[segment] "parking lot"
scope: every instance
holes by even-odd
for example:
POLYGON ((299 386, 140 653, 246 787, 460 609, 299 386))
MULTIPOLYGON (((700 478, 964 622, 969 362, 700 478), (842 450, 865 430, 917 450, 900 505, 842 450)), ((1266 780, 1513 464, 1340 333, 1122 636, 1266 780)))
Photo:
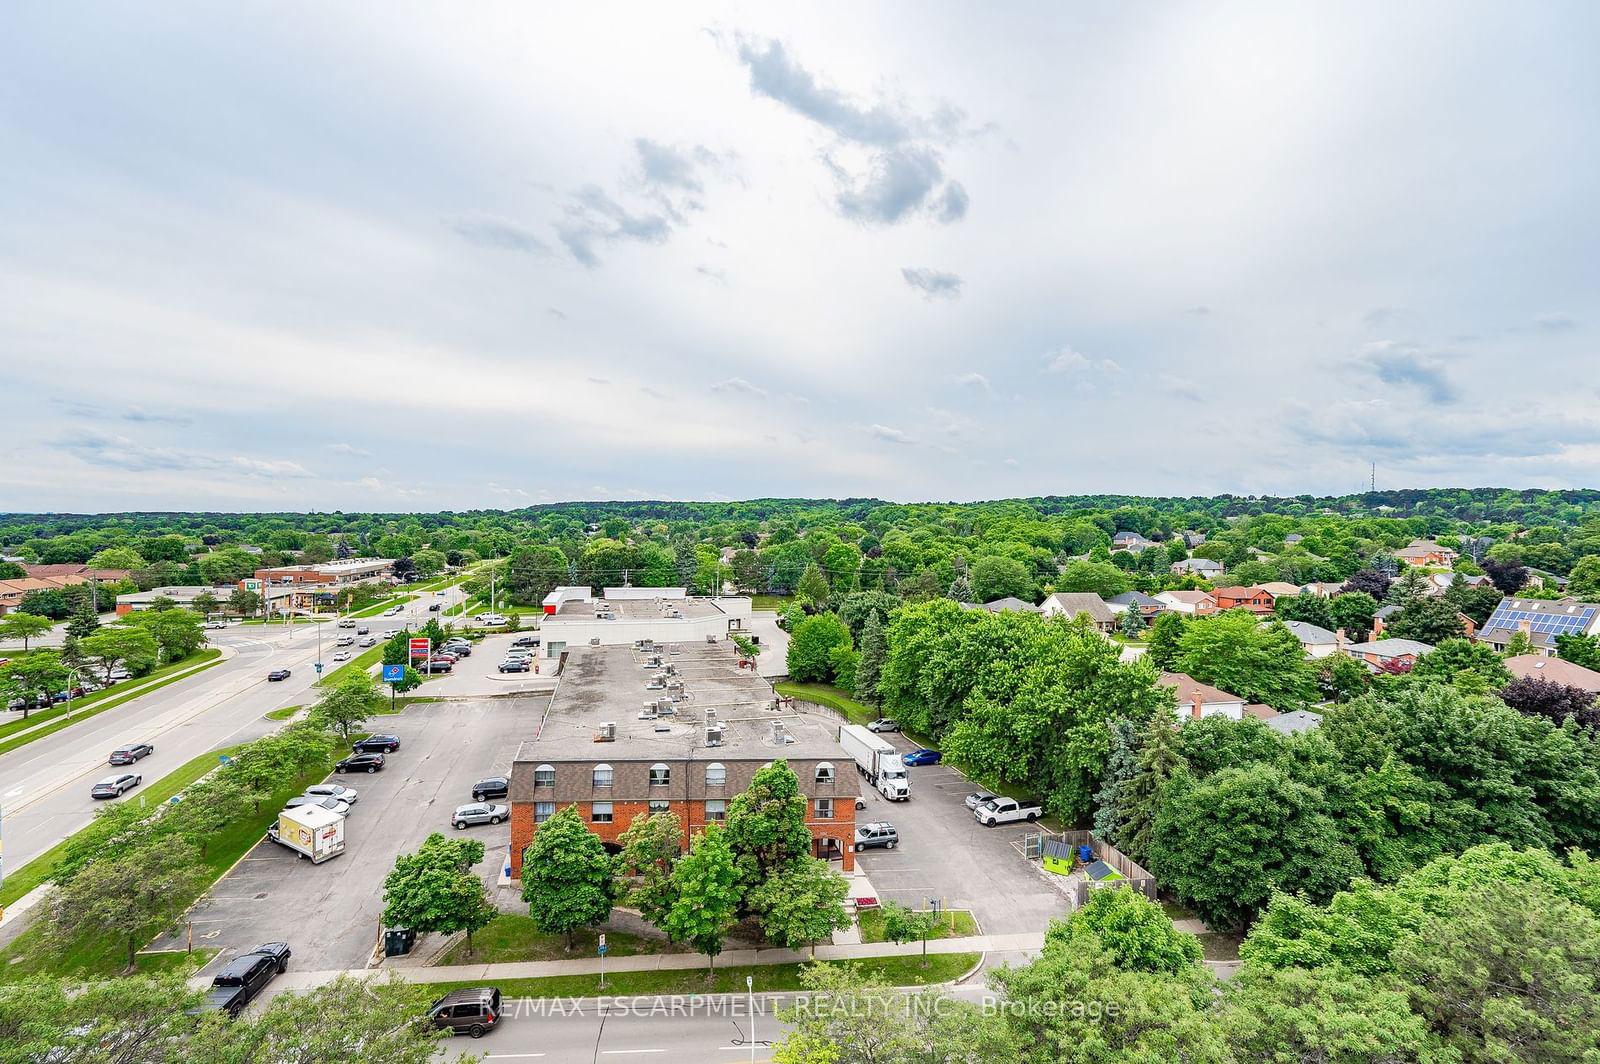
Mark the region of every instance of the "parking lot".
MULTIPOLYGON (((880 900, 923 908, 936 897, 947 907, 972 910, 983 933, 1003 934, 1044 930, 1051 918, 1068 914, 1067 898, 1050 886, 1012 844, 1037 826, 1021 823, 982 827, 964 805, 964 797, 978 788, 958 772, 941 764, 908 768, 912 797, 906 802, 890 802, 868 786, 862 789, 867 808, 857 811, 857 823, 886 820, 895 825, 900 841, 895 850, 871 849, 857 854, 858 865, 866 872, 880 900)), ((884 735, 904 754, 917 747, 901 735, 884 735)))
MULTIPOLYGON (((346 852, 316 866, 283 847, 263 840, 192 911, 195 945, 223 949, 206 971, 263 941, 288 940, 298 969, 364 968, 378 939, 384 880, 398 854, 414 850, 431 832, 456 833, 449 820, 455 807, 471 801, 471 785, 483 777, 507 773, 518 742, 534 730, 548 698, 532 697, 414 705, 399 715, 378 717, 368 722, 368 731, 396 734, 403 742, 380 773, 332 776, 360 794, 346 824, 346 852)), ((509 823, 471 827, 461 833, 484 841, 487 853, 481 870, 487 883, 497 878, 509 844, 509 823)), ((152 949, 183 948, 184 934, 159 939, 152 949)))

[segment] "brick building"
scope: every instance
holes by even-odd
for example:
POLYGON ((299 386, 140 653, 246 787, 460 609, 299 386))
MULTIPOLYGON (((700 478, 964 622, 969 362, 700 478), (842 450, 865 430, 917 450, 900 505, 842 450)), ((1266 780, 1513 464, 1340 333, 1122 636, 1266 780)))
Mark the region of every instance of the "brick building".
POLYGON ((727 641, 635 646, 581 646, 569 650, 539 735, 522 743, 513 762, 510 787, 512 877, 521 877, 522 855, 542 822, 560 809, 574 804, 588 828, 613 848, 635 816, 660 811, 675 812, 689 837, 702 830, 707 822, 725 820, 730 800, 747 789, 757 769, 784 758, 799 779, 816 856, 840 861, 844 872, 852 870, 858 776, 850 759, 838 745, 835 726, 778 708, 771 683, 739 665, 735 649, 727 641))
POLYGON ((1275 599, 1271 591, 1258 585, 1247 587, 1226 587, 1216 588, 1212 593, 1218 611, 1225 611, 1233 609, 1245 609, 1258 615, 1267 615, 1273 612, 1275 599))

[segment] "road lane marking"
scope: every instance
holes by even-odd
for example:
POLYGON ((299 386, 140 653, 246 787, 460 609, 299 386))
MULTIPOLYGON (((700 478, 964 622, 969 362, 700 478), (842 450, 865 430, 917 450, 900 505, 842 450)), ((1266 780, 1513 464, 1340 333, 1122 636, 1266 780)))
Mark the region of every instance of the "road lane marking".
POLYGON ((487 1059, 533 1058, 541 1058, 547 1054, 541 1053, 491 1053, 485 1055, 487 1059))
POLYGON ((625 1049, 601 1051, 601 1055, 622 1055, 639 1054, 662 1053, 666 1051, 664 1048, 650 1048, 648 1049, 625 1049))

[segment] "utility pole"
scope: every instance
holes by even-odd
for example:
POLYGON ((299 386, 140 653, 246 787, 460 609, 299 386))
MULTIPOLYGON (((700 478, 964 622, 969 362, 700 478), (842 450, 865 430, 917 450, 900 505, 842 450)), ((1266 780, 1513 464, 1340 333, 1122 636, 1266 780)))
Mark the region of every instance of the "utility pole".
POLYGON ((1369 491, 1375 493, 1375 461, 1373 461, 1371 467, 1371 477, 1369 485, 1369 491))

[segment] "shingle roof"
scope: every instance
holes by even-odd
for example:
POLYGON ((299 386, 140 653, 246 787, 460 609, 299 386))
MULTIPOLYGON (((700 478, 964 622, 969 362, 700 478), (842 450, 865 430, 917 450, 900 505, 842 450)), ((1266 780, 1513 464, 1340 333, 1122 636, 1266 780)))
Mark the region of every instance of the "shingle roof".
POLYGON ((1099 594, 1089 593, 1062 593, 1058 592, 1050 596, 1049 601, 1054 601, 1069 618, 1074 617, 1081 613, 1086 614, 1095 622, 1113 622, 1116 618, 1099 594))
POLYGON ((1262 589, 1267 591, 1276 598, 1286 596, 1292 597, 1299 595, 1302 589, 1299 585, 1281 581, 1273 581, 1259 585, 1262 589))
POLYGON ((996 613, 1008 610, 1035 613, 1040 612, 1039 608, 1033 604, 1012 596, 1002 598, 984 603, 981 608, 996 613))
POLYGON ((1222 703, 1244 703, 1244 698, 1200 682, 1185 673, 1161 673, 1157 683, 1176 689, 1179 706, 1189 706, 1197 702, 1202 705, 1222 703))
POLYGON ((1196 590, 1173 590, 1160 593, 1167 596, 1173 600, 1195 605, 1208 600, 1214 601, 1214 596, 1208 592, 1196 590))
POLYGON ((1431 652, 1435 648, 1431 645, 1415 640, 1393 637, 1352 645, 1347 649, 1354 654, 1372 654, 1382 657, 1397 657, 1408 654, 1418 656, 1431 652))
POLYGON ((1336 643, 1338 638, 1336 633, 1305 621, 1291 620, 1282 622, 1303 645, 1324 645, 1336 643))
POLYGON ((1158 607, 1164 604, 1150 596, 1134 591, 1127 591, 1104 601, 1121 605, 1148 607, 1158 607))
POLYGON ((1264 723, 1270 728, 1283 734, 1294 734, 1312 730, 1320 726, 1322 718, 1318 713, 1302 710, 1297 710, 1266 719, 1264 723))
POLYGON ((1600 692, 1600 673, 1560 658, 1529 654, 1505 659, 1504 664, 1514 677, 1521 678, 1534 677, 1594 692, 1600 692))

